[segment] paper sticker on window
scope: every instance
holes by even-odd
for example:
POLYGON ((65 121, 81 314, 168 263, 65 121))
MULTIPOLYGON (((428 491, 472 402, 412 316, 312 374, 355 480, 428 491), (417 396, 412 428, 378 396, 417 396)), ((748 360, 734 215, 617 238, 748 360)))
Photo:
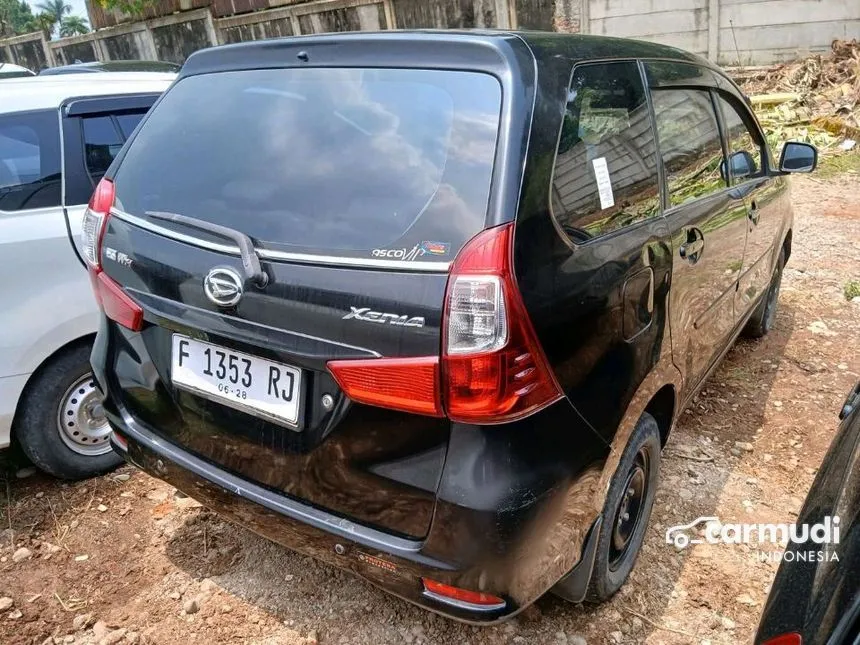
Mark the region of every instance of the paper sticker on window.
POLYGON ((598 189, 601 209, 606 209, 614 206, 614 199, 610 177, 606 160, 603 156, 592 161, 592 162, 598 189))

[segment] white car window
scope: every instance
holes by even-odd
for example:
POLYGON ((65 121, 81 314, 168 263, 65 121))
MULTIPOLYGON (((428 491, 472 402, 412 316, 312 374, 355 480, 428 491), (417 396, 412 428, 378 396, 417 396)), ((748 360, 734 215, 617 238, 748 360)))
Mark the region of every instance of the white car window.
POLYGON ((48 207, 60 205, 60 140, 56 112, 51 110, 37 112, 0 115, 0 210, 11 211, 48 207))

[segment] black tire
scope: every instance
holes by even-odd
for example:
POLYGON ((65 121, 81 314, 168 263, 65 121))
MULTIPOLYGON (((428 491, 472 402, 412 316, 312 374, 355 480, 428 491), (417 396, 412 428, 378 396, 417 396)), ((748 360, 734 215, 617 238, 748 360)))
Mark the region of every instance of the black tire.
POLYGON ((50 474, 63 479, 82 479, 113 470, 123 459, 111 450, 100 417, 89 414, 89 410, 99 411, 93 399, 94 383, 89 359, 91 348, 90 343, 81 343, 63 350, 43 364, 29 382, 18 408, 13 427, 13 435, 23 451, 35 466, 50 474), (82 410, 85 402, 87 419, 94 419, 95 430, 77 432, 79 417, 75 410, 82 410), (78 384, 87 393, 80 402, 75 398, 78 384), (69 429, 64 434, 60 426, 61 416, 69 429), (89 440, 91 445, 82 444, 89 440), (71 438, 76 431, 78 436, 71 438))
POLYGON ((751 338, 761 338, 768 334, 775 322, 782 276, 785 262, 784 250, 780 252, 775 270, 766 294, 756 308, 744 329, 743 334, 751 338))
POLYGON ((644 413, 638 422, 625 448, 609 489, 602 516, 603 520, 598 540, 594 564, 586 598, 589 602, 603 602, 616 593, 624 583, 632 570, 644 540, 659 480, 661 445, 659 428, 656 421, 650 414, 644 413), (622 524, 630 530, 622 531, 619 522, 623 515, 624 498, 628 499, 625 507, 631 518, 622 524), (641 480, 641 493, 628 494, 629 490, 638 487, 641 480), (626 540, 619 540, 624 533, 628 536, 626 540))

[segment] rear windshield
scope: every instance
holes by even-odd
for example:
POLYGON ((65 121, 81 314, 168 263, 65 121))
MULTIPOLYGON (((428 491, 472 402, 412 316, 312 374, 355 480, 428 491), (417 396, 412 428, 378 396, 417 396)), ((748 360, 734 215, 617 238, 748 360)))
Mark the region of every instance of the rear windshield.
POLYGON ((290 252, 367 259, 450 261, 463 244, 484 226, 500 119, 501 87, 494 77, 481 73, 429 70, 305 68, 224 72, 186 77, 169 90, 142 126, 115 175, 118 209, 139 216, 155 211, 178 213, 236 229, 251 236, 261 247, 290 252))

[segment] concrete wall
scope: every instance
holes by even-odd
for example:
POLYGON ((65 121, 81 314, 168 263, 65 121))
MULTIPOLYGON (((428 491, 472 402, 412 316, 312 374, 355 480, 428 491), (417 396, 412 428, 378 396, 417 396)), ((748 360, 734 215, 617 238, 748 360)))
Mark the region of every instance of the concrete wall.
POLYGON ((719 25, 718 36, 719 58, 722 62, 735 64, 738 59, 734 42, 736 38, 741 62, 790 60, 797 57, 798 48, 804 52, 825 51, 834 38, 847 39, 860 38, 860 0, 721 0, 717 20, 713 21, 719 25))
POLYGON ((193 52, 217 44, 217 36, 214 26, 212 17, 208 10, 202 9, 197 11, 183 13, 176 16, 186 18, 178 22, 173 16, 150 21, 147 25, 151 34, 157 59, 182 64, 193 52))
POLYGON ((117 60, 160 60, 181 63, 194 51, 221 42, 211 14, 207 9, 199 9, 146 21, 120 25, 79 36, 52 41, 47 45, 57 65, 98 60, 104 61, 117 60))
POLYGON ((294 35, 292 13, 281 9, 277 9, 265 12, 258 12, 215 20, 216 27, 220 35, 221 43, 232 43, 278 37, 282 37, 294 35))
POLYGON ((393 8, 398 27, 406 29, 428 27, 447 28, 489 27, 510 28, 510 4, 505 0, 392 0, 393 8))
POLYGON ((38 69, 46 65, 95 60, 151 59, 181 63, 196 49, 218 44, 300 34, 358 30, 479 27, 536 29, 640 38, 677 46, 725 64, 763 64, 828 49, 833 38, 860 38, 860 0, 160 0, 145 10, 154 17, 129 23, 127 16, 90 6, 94 26, 103 21, 113 25, 92 33, 45 43, 40 33, 0 40, 0 58, 38 69), (181 12, 163 15, 176 7, 181 12))
POLYGON ((35 70, 48 66, 54 63, 48 44, 41 32, 0 39, 0 61, 14 63, 35 70))
POLYGON ((591 0, 588 7, 588 25, 590 33, 639 38, 676 46, 708 57, 722 64, 761 64, 797 58, 811 52, 828 50, 833 39, 860 38, 860 0, 591 0))

